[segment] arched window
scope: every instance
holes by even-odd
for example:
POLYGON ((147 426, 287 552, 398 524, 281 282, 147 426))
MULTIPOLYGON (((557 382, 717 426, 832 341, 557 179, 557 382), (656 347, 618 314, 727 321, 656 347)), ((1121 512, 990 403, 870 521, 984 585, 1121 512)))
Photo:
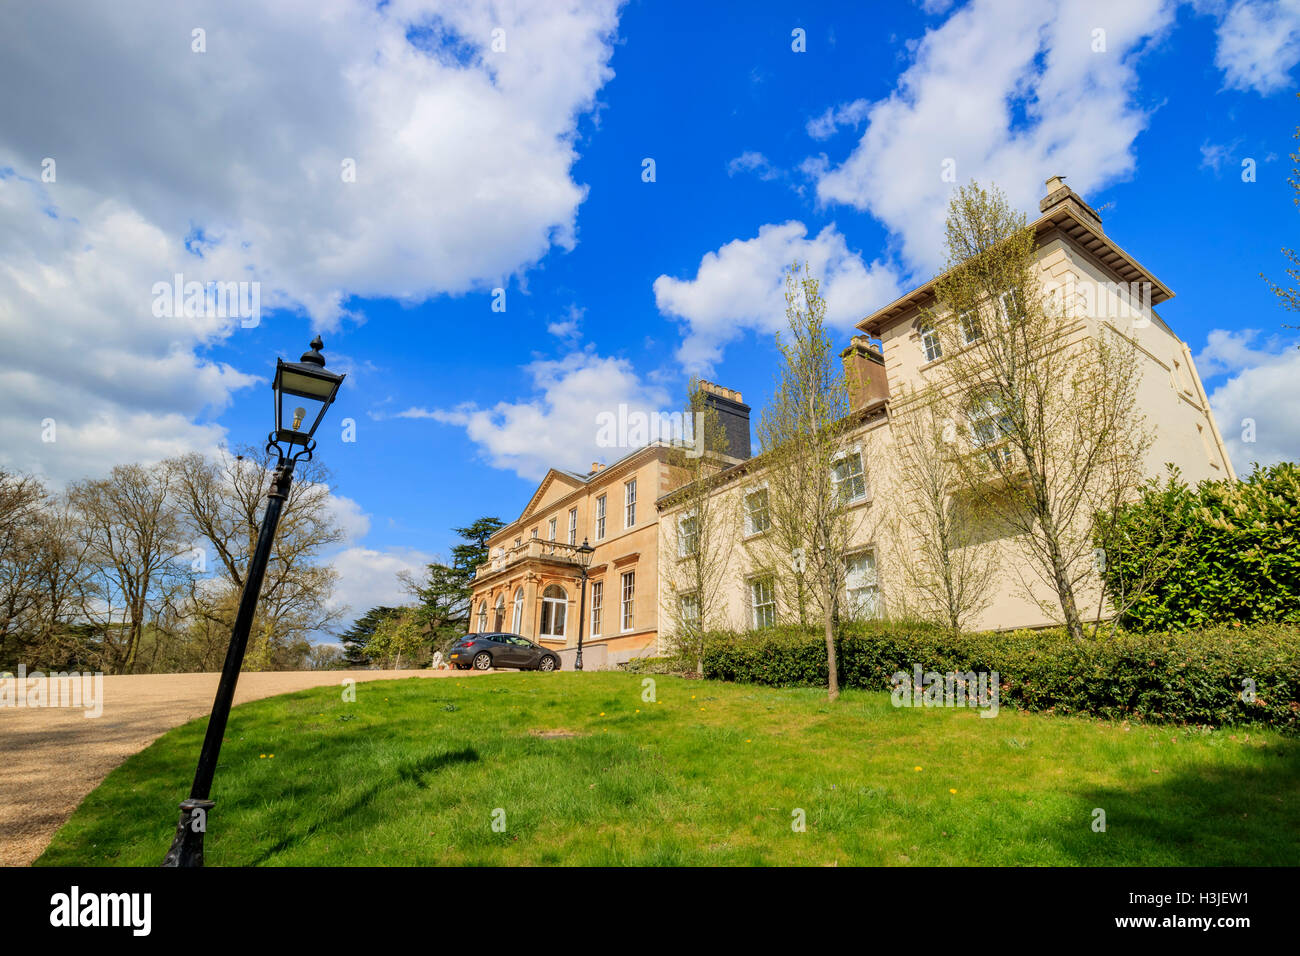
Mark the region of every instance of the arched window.
POLYGON ((540 636, 560 638, 565 637, 565 631, 567 607, 567 593, 561 586, 552 584, 544 590, 541 619, 540 636))
POLYGON ((505 613, 505 604, 504 595, 503 593, 498 596, 495 607, 494 622, 494 630, 499 632, 504 629, 505 613))
POLYGON ((516 590, 514 597, 513 612, 513 622, 512 629, 515 634, 522 634, 524 603, 524 589, 521 587, 516 590))
POLYGON ((478 623, 477 632, 482 633, 487 632, 487 603, 485 599, 481 604, 478 615, 478 623))

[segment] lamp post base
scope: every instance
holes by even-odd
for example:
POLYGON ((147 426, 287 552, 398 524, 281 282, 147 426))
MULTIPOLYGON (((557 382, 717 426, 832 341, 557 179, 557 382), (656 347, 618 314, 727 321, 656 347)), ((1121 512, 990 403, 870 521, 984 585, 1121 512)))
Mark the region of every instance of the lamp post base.
POLYGON ((200 867, 204 866, 204 837, 206 832, 208 813, 215 805, 213 801, 193 798, 188 798, 180 803, 181 814, 173 842, 161 866, 165 868, 200 867))

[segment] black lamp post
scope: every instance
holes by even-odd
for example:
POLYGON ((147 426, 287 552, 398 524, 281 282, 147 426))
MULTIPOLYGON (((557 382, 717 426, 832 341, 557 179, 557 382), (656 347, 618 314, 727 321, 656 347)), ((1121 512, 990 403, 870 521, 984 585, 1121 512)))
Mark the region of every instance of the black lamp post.
POLYGON ((595 549, 589 545, 588 541, 584 536, 583 545, 576 547, 581 571, 579 628, 575 670, 581 671, 583 667, 583 638, 585 618, 585 601, 587 576, 592 554, 595 549))
POLYGON ((214 805, 209 796, 220 750, 260 592, 281 511, 288 494, 296 461, 311 459, 315 446, 313 435, 334 400, 345 375, 326 371, 321 339, 318 335, 298 363, 286 363, 278 359, 273 386, 275 397, 275 426, 266 446, 268 454, 274 449, 278 459, 269 490, 267 505, 247 574, 227 653, 189 797, 180 804, 181 813, 173 843, 164 860, 163 867, 202 867, 208 814, 214 805), (316 412, 308 428, 302 431, 310 410, 316 412), (286 399, 295 406, 286 414, 286 399))

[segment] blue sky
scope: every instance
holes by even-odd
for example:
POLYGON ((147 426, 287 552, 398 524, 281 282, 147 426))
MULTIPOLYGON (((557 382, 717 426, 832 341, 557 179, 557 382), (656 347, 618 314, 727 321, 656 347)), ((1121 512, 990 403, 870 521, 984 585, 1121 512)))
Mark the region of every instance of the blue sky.
POLYGON ((349 540, 337 556, 342 600, 357 610, 396 598, 395 573, 448 550, 452 527, 487 513, 513 519, 548 464, 582 470, 627 450, 597 448, 595 415, 618 406, 677 410, 692 372, 742 391, 757 417, 773 385, 781 263, 808 258, 825 279, 832 318, 846 342, 855 321, 930 275, 939 262, 944 160, 954 160, 958 180, 994 181, 1032 216, 1046 176, 1061 173, 1104 216, 1106 232, 1178 293, 1160 313, 1192 347, 1238 467, 1300 454, 1296 337, 1258 273, 1280 277, 1297 222, 1290 189, 1300 38, 1300 2, 856 4, 745 4, 744 12, 694 3, 533 5, 390 2, 378 7, 336 0, 309 4, 126 5, 112 15, 61 4, 0 12, 0 223, 0 322, 13 354, 0 380, 0 466, 41 471, 57 484, 131 460, 155 460, 180 450, 261 440, 268 430, 274 357, 295 358, 319 330, 330 365, 350 374, 319 441, 349 540), (261 282, 261 323, 150 316, 149 287, 179 271, 200 280, 261 282), (38 439, 46 416, 63 429, 54 446, 38 439), (1239 442, 1242 418, 1257 419, 1257 443, 1239 442), (356 442, 341 442, 342 419, 356 420, 356 442), (339 164, 351 158, 357 182, 342 182, 339 164), (57 160, 57 180, 42 180, 44 159, 57 160), (492 311, 493 289, 505 288, 505 312, 492 311))

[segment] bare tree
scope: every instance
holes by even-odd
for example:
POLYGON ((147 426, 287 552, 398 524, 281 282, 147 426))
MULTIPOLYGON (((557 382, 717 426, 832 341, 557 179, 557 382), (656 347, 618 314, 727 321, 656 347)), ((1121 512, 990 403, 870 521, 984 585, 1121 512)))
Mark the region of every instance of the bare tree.
POLYGON ((819 281, 796 263, 786 271, 787 333, 777 336, 782 363, 777 389, 758 426, 766 479, 769 484, 770 534, 763 539, 767 567, 777 582, 792 581, 802 624, 806 608, 816 613, 823 626, 828 664, 828 696, 833 702, 839 693, 834 630, 840 596, 845 587, 847 554, 861 519, 855 504, 867 490, 867 455, 851 452, 848 432, 851 407, 847 382, 825 329, 826 302, 820 294, 819 281))
POLYGON ((31 641, 32 618, 40 614, 39 597, 35 584, 40 558, 41 528, 47 495, 44 485, 33 476, 0 471, 0 648, 4 648, 6 658, 16 656, 27 648, 31 641))
POLYGON ((725 598, 730 559, 736 537, 738 517, 733 497, 720 490, 719 476, 728 466, 728 441, 717 411, 708 401, 704 386, 694 378, 690 383, 687 413, 694 422, 691 446, 673 447, 667 460, 681 486, 672 498, 673 505, 680 508, 673 521, 660 521, 662 537, 659 566, 664 582, 664 612, 674 649, 702 675, 708 635, 730 623, 725 598))
MULTIPOLYGON (((228 638, 247 571, 257 544, 261 515, 271 478, 269 458, 249 447, 233 453, 223 449, 214 460, 193 452, 165 463, 174 487, 177 505, 191 539, 190 552, 198 552, 195 571, 204 572, 209 547, 214 555, 218 578, 196 579, 189 598, 193 612, 228 638)), ((338 574, 318 561, 323 550, 343 538, 329 508, 329 473, 319 462, 300 463, 280 520, 274 547, 263 584, 247 660, 250 670, 275 667, 281 657, 297 660, 303 650, 296 645, 335 620, 342 611, 328 604, 338 574)))
POLYGON ((162 626, 174 618, 174 607, 187 590, 189 565, 181 560, 189 550, 183 526, 171 494, 171 484, 167 469, 134 464, 114 467, 108 478, 80 481, 69 488, 69 500, 78 517, 77 526, 86 550, 86 559, 92 570, 95 594, 87 604, 87 614, 97 619, 105 638, 105 666, 122 673, 134 672, 141 641, 148 625, 162 626))
POLYGON ((1063 296, 1047 296, 1041 285, 1035 233, 999 190, 986 190, 973 183, 958 190, 951 201, 946 225, 948 270, 936 280, 936 306, 926 318, 926 333, 940 342, 943 361, 936 364, 932 376, 949 417, 965 425, 958 432, 966 452, 955 458, 965 493, 985 512, 1003 524, 1027 553, 1040 577, 1051 587, 1068 631, 1077 638, 1084 636, 1077 594, 1083 584, 1095 582, 1091 528, 1095 513, 1133 493, 1142 477, 1142 461, 1150 439, 1135 399, 1141 373, 1135 348, 1117 329, 1101 321, 1090 335, 1087 322, 1063 296))
POLYGON ((901 586, 894 591, 894 609, 906 616, 939 622, 956 633, 991 604, 997 569, 996 550, 985 540, 984 523, 974 504, 961 494, 961 468, 955 457, 955 424, 940 411, 940 405, 931 389, 909 394, 892 409, 890 427, 894 442, 889 458, 895 498, 891 523, 894 568, 901 586))

